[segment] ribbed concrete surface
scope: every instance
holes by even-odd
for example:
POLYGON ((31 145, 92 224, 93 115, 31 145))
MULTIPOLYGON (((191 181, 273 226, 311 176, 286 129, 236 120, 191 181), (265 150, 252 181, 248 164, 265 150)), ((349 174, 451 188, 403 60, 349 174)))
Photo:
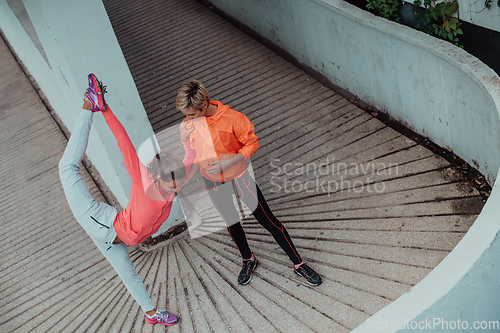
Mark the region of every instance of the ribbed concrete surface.
POLYGON ((186 80, 198 78, 205 82, 213 97, 246 114, 255 124, 261 147, 252 160, 257 180, 275 213, 285 224, 303 258, 322 274, 324 282, 320 287, 310 287, 294 275, 289 261, 266 231, 251 219, 244 223, 250 245, 261 263, 251 283, 243 287, 235 283, 241 259, 225 230, 193 241, 188 235, 174 245, 149 253, 131 249, 131 256, 146 284, 154 303, 179 315, 181 323, 168 329, 146 325, 143 315, 111 268, 73 218, 66 204, 57 173, 57 164, 65 145, 65 140, 4 45, 0 43, 0 79, 1 224, 4 235, 0 241, 2 252, 0 274, 0 332, 259 332, 348 332, 416 284, 451 251, 473 222, 483 204, 477 192, 462 180, 447 162, 381 123, 291 65, 194 1, 128 1, 106 0, 105 5, 155 130, 159 131, 181 120, 173 105, 177 90, 186 80), (325 174, 306 172, 297 163, 326 163, 336 167, 325 174), (355 186, 349 190, 321 192, 327 182, 355 186), (309 187, 298 189, 309 181, 309 187))
MULTIPOLYGON (((275 213, 286 225, 302 256, 324 276, 324 284, 318 288, 310 288, 292 274, 289 261, 266 231, 252 219, 244 223, 250 244, 262 264, 250 286, 240 287, 235 283, 240 261, 237 251, 225 231, 195 240, 186 239, 164 250, 179 263, 189 313, 180 311, 183 322, 176 329, 183 331, 217 332, 227 330, 245 331, 316 332, 349 331, 415 285, 452 250, 474 220, 483 203, 475 190, 458 179, 447 162, 386 126, 290 64, 195 1, 122 1, 104 0, 105 5, 154 129, 158 132, 179 122, 182 116, 175 108, 175 96, 180 86, 190 79, 200 79, 208 88, 212 97, 247 115, 255 125, 262 146, 252 160, 257 179, 275 213), (326 162, 334 169, 322 173, 312 168, 326 162), (328 180, 334 190, 328 196, 328 180), (309 172, 298 164, 309 165, 309 172), (343 184, 345 189, 334 191, 343 184)), ((172 310, 185 303, 176 300, 172 310)))

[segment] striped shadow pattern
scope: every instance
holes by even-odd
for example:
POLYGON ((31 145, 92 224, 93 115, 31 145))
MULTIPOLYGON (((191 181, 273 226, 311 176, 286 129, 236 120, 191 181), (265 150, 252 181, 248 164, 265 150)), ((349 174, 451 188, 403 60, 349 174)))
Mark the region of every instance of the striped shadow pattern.
MULTIPOLYGON (((195 1, 165 0, 133 1, 104 0, 105 5, 154 129, 158 133, 183 119, 174 106, 176 93, 183 82, 196 78, 206 83, 212 97, 247 115, 254 123, 261 147, 252 159, 256 180, 274 212, 285 225, 303 258, 322 275, 324 283, 318 287, 311 287, 293 273, 289 260, 266 231, 252 218, 245 219, 244 225, 251 248, 261 262, 250 285, 240 286, 236 282, 242 260, 226 230, 195 239, 186 236, 176 243, 149 253, 130 248, 131 257, 155 304, 180 316, 180 324, 167 328, 145 324, 142 311, 130 296, 115 273, 71 215, 58 179, 57 164, 66 144, 64 138, 4 45, 0 44, 0 76, 10 78, 0 82, 0 101, 1 199, 2 253, 0 275, 0 332, 214 332, 348 332, 421 281, 455 246, 473 223, 483 204, 481 197, 448 162, 385 125, 290 64, 195 1)), ((94 195, 99 196, 96 186, 85 176, 94 195)))
MULTIPOLYGON (((172 330, 186 331, 348 332, 411 288, 430 272, 457 244, 474 221, 483 204, 481 197, 445 160, 392 129, 340 96, 195 1, 124 1, 104 0, 105 6, 155 132, 177 125, 183 117, 175 108, 175 98, 178 90, 185 81, 199 79, 207 86, 212 100, 218 100, 247 115, 255 125, 255 130, 260 139, 260 149, 252 158, 256 179, 274 212, 284 223, 303 258, 323 276, 324 282, 319 288, 310 287, 294 275, 289 261, 270 234, 251 218, 245 220, 244 225, 251 248, 261 263, 251 283, 243 288, 235 283, 241 263, 238 251, 225 230, 197 239, 185 238, 157 253, 177 264, 174 278, 184 289, 172 283, 172 298, 167 299, 171 310, 177 311, 184 320, 172 330)), ((158 269, 171 273, 173 266, 166 265, 158 269)))

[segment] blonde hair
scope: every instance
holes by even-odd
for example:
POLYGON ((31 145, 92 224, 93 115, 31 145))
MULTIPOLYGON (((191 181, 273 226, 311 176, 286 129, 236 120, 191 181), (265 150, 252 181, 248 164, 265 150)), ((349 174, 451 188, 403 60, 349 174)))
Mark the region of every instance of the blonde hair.
POLYGON ((184 110, 191 107, 197 110, 202 108, 203 104, 207 101, 209 101, 209 96, 208 91, 205 87, 199 80, 194 80, 189 82, 184 83, 182 87, 179 90, 176 100, 176 108, 180 110, 184 110))
POLYGON ((161 179, 166 182, 170 182, 174 180, 179 180, 184 179, 186 175, 186 171, 185 167, 183 163, 177 156, 177 155, 170 151, 163 151, 158 154, 156 154, 154 159, 148 164, 147 168, 155 182, 157 181, 157 176, 160 176, 161 179))

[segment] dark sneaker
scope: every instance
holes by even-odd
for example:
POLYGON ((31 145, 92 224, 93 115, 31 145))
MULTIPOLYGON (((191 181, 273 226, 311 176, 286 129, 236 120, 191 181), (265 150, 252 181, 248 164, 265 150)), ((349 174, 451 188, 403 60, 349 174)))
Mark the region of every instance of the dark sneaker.
POLYGON ((311 268, 306 264, 305 263, 296 268, 294 268, 294 272, 299 276, 304 277, 310 285, 317 286, 321 284, 322 280, 320 276, 311 268))
POLYGON ((105 88, 93 73, 88 75, 88 79, 89 85, 86 91, 85 95, 85 99, 89 101, 92 105, 91 110, 95 112, 98 111, 104 111, 107 109, 105 100, 103 95, 106 93, 105 88))
POLYGON ((238 284, 242 285, 246 285, 247 284, 251 281, 253 272, 258 266, 258 261, 254 256, 254 260, 243 260, 243 266, 238 277, 238 284))
POLYGON ((176 316, 164 310, 157 310, 155 315, 151 318, 149 318, 146 314, 146 321, 150 324, 154 324, 158 323, 162 324, 166 326, 170 326, 175 324, 179 321, 178 320, 176 316))

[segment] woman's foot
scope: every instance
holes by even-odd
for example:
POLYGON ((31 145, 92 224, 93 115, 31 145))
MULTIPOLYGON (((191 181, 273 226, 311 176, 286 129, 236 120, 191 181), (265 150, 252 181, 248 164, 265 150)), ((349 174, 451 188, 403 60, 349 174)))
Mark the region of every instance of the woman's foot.
POLYGON ((308 284, 315 286, 321 285, 322 281, 322 280, 320 276, 311 268, 305 263, 304 262, 299 265, 293 268, 296 275, 300 276, 305 278, 308 284))
POLYGON ((145 318, 146 316, 146 321, 150 324, 154 324, 158 323, 162 324, 166 326, 170 326, 175 324, 178 322, 178 318, 174 315, 170 313, 169 313, 165 310, 156 310, 155 314, 151 316, 146 313, 145 318))
MULTIPOLYGON (((107 107, 104 96, 105 92, 106 94, 105 88, 102 84, 93 73, 88 75, 88 79, 89 85, 84 96, 84 101, 88 101, 91 105, 90 110, 95 112, 100 111, 106 111, 107 107)), ((84 107, 86 106, 84 102, 84 107)))
POLYGON ((246 285, 247 284, 251 281, 253 272, 258 266, 258 260, 254 257, 253 253, 251 258, 247 260, 243 260, 243 263, 242 268, 238 277, 238 284, 242 285, 246 285))

